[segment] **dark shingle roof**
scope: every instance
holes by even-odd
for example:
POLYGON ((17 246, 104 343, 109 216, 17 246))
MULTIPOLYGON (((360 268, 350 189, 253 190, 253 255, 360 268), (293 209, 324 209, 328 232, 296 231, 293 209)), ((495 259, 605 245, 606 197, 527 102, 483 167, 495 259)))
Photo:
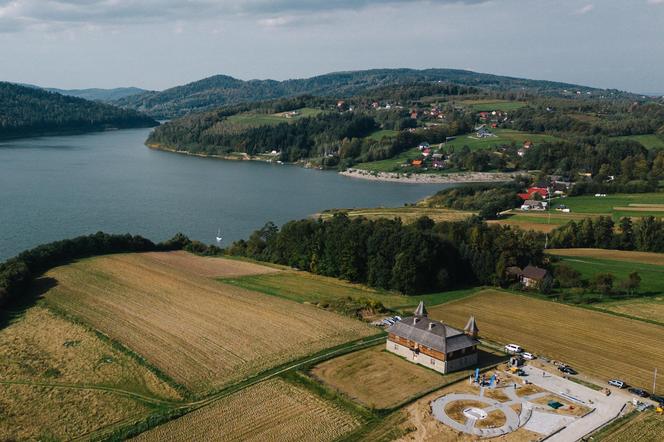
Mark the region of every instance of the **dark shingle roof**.
POLYGON ((543 280, 547 276, 548 272, 547 270, 532 265, 528 265, 523 269, 522 274, 523 277, 536 280, 543 280))
POLYGON ((479 342, 466 335, 462 332, 454 328, 447 326, 439 321, 431 320, 426 317, 406 317, 389 328, 388 332, 441 352, 447 353, 475 345, 479 342))

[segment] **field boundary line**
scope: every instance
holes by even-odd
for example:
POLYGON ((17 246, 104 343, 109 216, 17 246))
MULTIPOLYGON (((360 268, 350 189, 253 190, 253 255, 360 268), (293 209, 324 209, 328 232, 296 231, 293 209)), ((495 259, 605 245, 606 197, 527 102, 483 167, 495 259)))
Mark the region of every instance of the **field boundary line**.
POLYGON ((107 392, 123 396, 156 405, 177 405, 181 404, 181 401, 171 401, 157 398, 126 390, 120 388, 100 386, 101 385, 79 384, 55 383, 32 381, 10 380, 0 380, 0 385, 21 385, 39 387, 68 389, 87 390, 93 390, 107 392))
POLYGON ((240 381, 202 399, 186 402, 170 403, 175 406, 168 409, 168 415, 150 415, 144 419, 135 419, 129 418, 123 422, 130 422, 129 426, 121 427, 122 423, 115 424, 110 427, 100 429, 84 436, 86 439, 121 440, 133 437, 176 419, 255 385, 310 364, 326 360, 336 356, 355 351, 378 344, 386 339, 386 334, 383 333, 348 343, 283 366, 271 369, 240 381), (137 432, 130 427, 147 423, 147 427, 143 427, 137 432), (117 429, 115 433, 109 433, 109 430, 117 429))

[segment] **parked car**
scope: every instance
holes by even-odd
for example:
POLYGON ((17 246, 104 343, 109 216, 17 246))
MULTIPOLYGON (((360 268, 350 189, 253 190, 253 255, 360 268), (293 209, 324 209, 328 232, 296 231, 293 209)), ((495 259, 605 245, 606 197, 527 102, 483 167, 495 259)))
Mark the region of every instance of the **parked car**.
POLYGON ((519 346, 515 344, 509 344, 504 347, 504 348, 507 353, 512 353, 514 354, 523 352, 523 349, 519 346))
POLYGON ((533 354, 528 352, 524 352, 520 355, 525 359, 528 360, 532 360, 536 359, 536 356, 533 354))
POLYGON ((563 364, 558 367, 559 368, 557 369, 566 374, 573 375, 575 375, 579 373, 571 367, 568 366, 563 364))
POLYGON ((638 388, 629 388, 628 391, 630 393, 643 398, 647 398, 651 395, 648 392, 642 389, 638 388))
POLYGON ((661 396, 655 395, 654 394, 649 397, 654 401, 657 402, 661 405, 664 406, 664 396, 661 396))
POLYGON ((627 385, 624 381, 616 379, 612 379, 608 381, 609 386, 610 385, 621 389, 626 387, 627 385))

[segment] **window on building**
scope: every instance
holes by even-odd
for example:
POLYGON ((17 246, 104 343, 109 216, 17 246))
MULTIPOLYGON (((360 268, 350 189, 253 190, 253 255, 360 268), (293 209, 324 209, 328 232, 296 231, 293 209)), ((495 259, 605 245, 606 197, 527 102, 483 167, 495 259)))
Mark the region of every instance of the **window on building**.
POLYGON ((431 365, 435 365, 435 359, 432 358, 430 359, 431 365))
POLYGON ((398 350, 398 345, 396 344, 394 344, 394 350, 398 350))

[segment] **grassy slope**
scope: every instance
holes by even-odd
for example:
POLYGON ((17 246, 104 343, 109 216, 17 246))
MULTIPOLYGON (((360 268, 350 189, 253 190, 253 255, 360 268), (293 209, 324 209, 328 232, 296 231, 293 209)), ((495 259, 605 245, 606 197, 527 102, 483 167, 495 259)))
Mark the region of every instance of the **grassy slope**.
POLYGON ((562 263, 566 264, 580 272, 584 278, 591 279, 596 273, 612 273, 617 279, 615 285, 626 279, 631 272, 636 271, 642 279, 639 291, 639 298, 603 302, 599 304, 593 304, 595 308, 633 317, 664 324, 664 254, 592 249, 563 249, 548 251, 550 253, 561 256, 562 263))
POLYGON ((525 102, 504 100, 497 100, 489 99, 483 100, 480 99, 476 100, 465 100, 458 103, 459 104, 468 107, 472 110, 477 112, 484 111, 512 111, 523 107, 527 105, 525 102))
POLYGON ((379 141, 386 137, 390 138, 392 137, 396 137, 399 132, 399 131, 395 130, 383 129, 376 131, 365 137, 374 140, 379 141))
POLYGON ((636 141, 642 144, 645 148, 650 149, 664 149, 664 136, 660 135, 652 134, 647 135, 637 135, 616 137, 616 139, 628 139, 636 141))
POLYGON ((420 301, 424 301, 427 305, 435 305, 467 296, 475 292, 477 288, 462 289, 432 294, 416 296, 407 296, 395 293, 375 290, 362 285, 349 283, 337 279, 312 274, 305 272, 281 272, 276 274, 266 275, 247 276, 239 278, 224 279, 223 282, 250 290, 299 302, 316 302, 351 297, 356 299, 363 298, 371 298, 379 301, 389 308, 401 310, 407 310, 416 306, 420 301))
POLYGON ((572 213, 595 214, 611 214, 615 220, 624 216, 641 217, 649 215, 660 217, 664 216, 664 211, 653 210, 651 211, 616 209, 613 208, 628 208, 632 204, 664 204, 664 192, 660 193, 622 194, 610 194, 605 197, 596 197, 592 195, 569 197, 555 202, 567 205, 570 208, 572 213))

